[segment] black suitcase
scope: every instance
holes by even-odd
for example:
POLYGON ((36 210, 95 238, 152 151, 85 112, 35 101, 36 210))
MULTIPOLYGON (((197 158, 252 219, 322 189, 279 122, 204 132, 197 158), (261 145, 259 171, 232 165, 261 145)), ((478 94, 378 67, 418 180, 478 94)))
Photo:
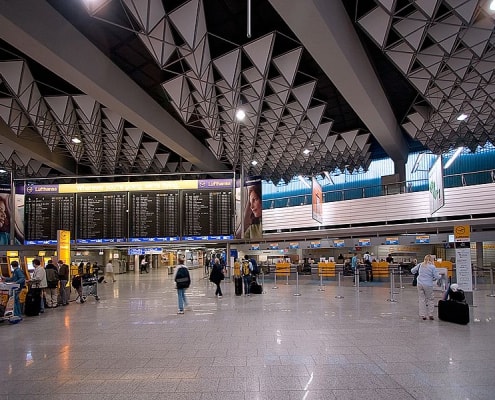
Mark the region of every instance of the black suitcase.
POLYGON ((241 296, 243 291, 243 281, 241 277, 234 277, 235 291, 235 295, 237 296, 241 296))
POLYGON ((41 289, 30 289, 26 295, 24 307, 24 314, 27 316, 38 316, 40 312, 41 300, 41 289))
POLYGON ((259 285, 256 280, 253 280, 250 285, 250 293, 253 294, 262 294, 262 285, 259 285))
POLYGON ((439 319, 447 322, 451 322, 464 325, 469 323, 469 308, 468 303, 449 300, 439 300, 438 307, 438 317, 439 319))

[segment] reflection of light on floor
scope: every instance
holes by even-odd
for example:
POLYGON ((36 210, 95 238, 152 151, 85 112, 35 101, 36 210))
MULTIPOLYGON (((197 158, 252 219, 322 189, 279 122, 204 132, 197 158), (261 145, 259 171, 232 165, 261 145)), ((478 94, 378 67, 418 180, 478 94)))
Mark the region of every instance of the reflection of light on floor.
POLYGON ((34 361, 32 357, 32 353, 30 351, 26 353, 26 366, 29 366, 34 363, 34 361))
POLYGON ((312 372, 308 381, 304 388, 305 392, 306 391, 302 399, 303 400, 305 400, 309 394, 309 390, 308 389, 313 379, 313 372, 312 372))

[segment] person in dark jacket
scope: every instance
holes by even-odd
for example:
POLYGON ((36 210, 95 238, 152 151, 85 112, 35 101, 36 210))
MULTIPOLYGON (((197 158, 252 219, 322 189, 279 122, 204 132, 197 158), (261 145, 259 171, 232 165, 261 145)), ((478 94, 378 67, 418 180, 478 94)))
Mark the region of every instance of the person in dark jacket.
POLYGON ((68 299, 66 287, 69 279, 69 268, 67 264, 66 263, 65 265, 63 260, 58 260, 59 274, 60 285, 59 289, 60 293, 61 301, 62 306, 67 306, 68 304, 68 299))
POLYGON ((214 264, 212 270, 210 274, 210 281, 214 283, 216 286, 215 296, 219 295, 218 296, 218 298, 222 298, 221 283, 221 282, 224 278, 224 271, 223 267, 220 263, 220 262, 219 258, 215 258, 214 264))

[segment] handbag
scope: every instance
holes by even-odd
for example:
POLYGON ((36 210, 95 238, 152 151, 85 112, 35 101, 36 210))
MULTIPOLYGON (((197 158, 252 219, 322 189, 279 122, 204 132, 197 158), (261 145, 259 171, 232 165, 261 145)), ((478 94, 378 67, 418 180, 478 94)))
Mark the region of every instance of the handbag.
POLYGON ((412 283, 412 286, 417 286, 417 280, 419 273, 417 273, 415 274, 414 275, 412 283))

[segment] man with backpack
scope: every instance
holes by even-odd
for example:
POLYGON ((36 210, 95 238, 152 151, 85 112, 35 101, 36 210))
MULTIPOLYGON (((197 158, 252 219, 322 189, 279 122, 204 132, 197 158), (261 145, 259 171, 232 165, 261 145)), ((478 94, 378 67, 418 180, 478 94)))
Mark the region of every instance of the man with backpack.
POLYGON ((189 272, 188 268, 184 264, 186 258, 182 255, 178 255, 178 264, 176 268, 174 280, 176 283, 177 292, 178 296, 178 314, 184 314, 184 308, 188 306, 187 300, 185 295, 185 291, 190 285, 191 281, 189 272))
POLYGON ((57 267, 53 263, 50 259, 45 267, 46 274, 47 286, 45 292, 46 302, 48 308, 56 308, 58 304, 58 294, 59 276, 59 272, 57 267))
POLYGON ((245 255, 244 259, 241 266, 241 273, 243 281, 244 287, 244 293, 246 296, 250 296, 250 287, 252 279, 251 275, 253 267, 248 255, 245 255))

